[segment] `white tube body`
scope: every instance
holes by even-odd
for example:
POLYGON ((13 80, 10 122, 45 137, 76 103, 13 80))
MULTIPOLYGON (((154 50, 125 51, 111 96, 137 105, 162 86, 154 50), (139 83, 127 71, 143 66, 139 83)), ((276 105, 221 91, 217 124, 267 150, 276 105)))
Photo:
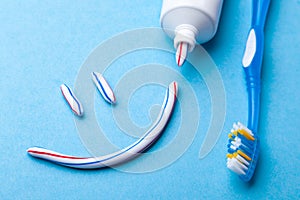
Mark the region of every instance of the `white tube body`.
POLYGON ((161 26, 166 33, 172 38, 174 38, 174 47, 177 48, 180 42, 185 42, 189 44, 189 51, 192 51, 196 43, 202 44, 210 40, 215 34, 217 30, 218 24, 223 2, 223 0, 163 0, 163 1, 160 19, 161 26))

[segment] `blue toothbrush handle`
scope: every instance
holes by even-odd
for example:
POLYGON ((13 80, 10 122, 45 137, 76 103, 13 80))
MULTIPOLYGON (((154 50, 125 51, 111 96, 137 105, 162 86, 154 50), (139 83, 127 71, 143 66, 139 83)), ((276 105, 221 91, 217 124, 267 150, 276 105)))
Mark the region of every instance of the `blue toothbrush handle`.
POLYGON ((242 63, 245 71, 247 88, 248 92, 248 128, 252 130, 255 133, 257 133, 258 123, 260 108, 260 85, 261 69, 263 57, 264 45, 264 26, 267 13, 270 2, 270 0, 253 0, 252 10, 253 14, 252 19, 252 26, 249 32, 246 46, 242 63))
POLYGON ((263 29, 265 22, 268 10, 270 3, 271 0, 253 0, 252 5, 252 26, 259 26, 263 29))

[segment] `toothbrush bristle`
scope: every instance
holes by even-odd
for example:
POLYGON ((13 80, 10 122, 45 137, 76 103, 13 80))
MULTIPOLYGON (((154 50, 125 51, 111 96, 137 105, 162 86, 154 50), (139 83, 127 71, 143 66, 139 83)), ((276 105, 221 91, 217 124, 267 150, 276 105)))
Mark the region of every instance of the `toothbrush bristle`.
POLYGON ((239 175, 243 180, 248 181, 250 180, 254 172, 255 166, 257 161, 258 147, 258 138, 253 134, 251 130, 241 123, 239 122, 233 124, 233 128, 228 136, 229 140, 227 147, 228 147, 227 162, 227 167, 232 171, 239 175))

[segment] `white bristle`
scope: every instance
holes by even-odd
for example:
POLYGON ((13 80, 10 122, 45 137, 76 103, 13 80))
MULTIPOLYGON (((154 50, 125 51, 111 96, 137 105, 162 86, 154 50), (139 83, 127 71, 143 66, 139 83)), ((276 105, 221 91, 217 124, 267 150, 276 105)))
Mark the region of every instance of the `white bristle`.
POLYGON ((239 155, 238 154, 236 158, 241 162, 247 166, 249 166, 249 162, 241 156, 239 155))
POLYGON ((244 170, 247 170, 248 168, 248 167, 241 163, 238 159, 234 158, 232 158, 232 159, 236 166, 240 166, 238 167, 244 170))
POLYGON ((235 141, 231 141, 231 144, 235 146, 236 148, 241 147, 239 146, 243 143, 233 140, 235 141))
POLYGON ((237 124, 235 122, 233 125, 233 129, 236 130, 240 129, 239 128, 237 124))
POLYGON ((231 162, 227 162, 227 167, 231 170, 239 175, 245 175, 246 174, 242 169, 237 166, 236 165, 235 163, 230 161, 231 162))
POLYGON ((231 145, 230 148, 235 151, 237 148, 233 145, 231 145))
POLYGON ((237 123, 237 124, 240 129, 243 129, 249 133, 249 134, 253 136, 253 134, 251 130, 249 129, 244 125, 240 122, 237 123))
POLYGON ((237 136, 236 138, 235 136, 235 141, 241 144, 242 144, 242 143, 241 139, 237 136))

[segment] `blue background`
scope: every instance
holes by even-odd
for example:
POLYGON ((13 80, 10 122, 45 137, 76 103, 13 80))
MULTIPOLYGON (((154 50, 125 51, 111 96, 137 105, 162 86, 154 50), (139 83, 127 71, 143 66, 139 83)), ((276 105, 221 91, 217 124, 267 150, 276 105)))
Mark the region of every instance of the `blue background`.
MULTIPOLYGON (((226 93, 226 119, 221 136, 212 152, 202 160, 197 157, 210 119, 209 110, 204 109, 210 105, 207 89, 200 77, 192 82, 204 90, 203 95, 198 95, 202 116, 197 134, 192 144, 181 158, 167 167, 151 173, 140 174, 124 173, 111 168, 91 171, 73 170, 29 157, 25 152, 28 147, 37 145, 74 155, 88 155, 76 131, 72 115, 61 96, 59 89, 61 82, 73 86, 80 67, 92 50, 102 42, 121 32, 137 28, 152 27, 159 27, 161 0, 126 1, 122 0, 110 1, 17 1, 2 0, 0 8, 0 75, 0 111, 0 146, 1 150, 0 169, 0 199, 127 199, 172 199, 176 198, 203 199, 267 199, 300 199, 300 182, 299 173, 300 155, 298 134, 300 122, 299 94, 300 36, 300 0, 273 0, 266 25, 265 52, 262 74, 262 107, 259 131, 261 136, 262 150, 256 175, 250 184, 243 183, 225 167, 225 161, 227 134, 235 120, 245 121, 247 106, 241 59, 251 16, 251 0, 240 1, 236 0, 225 1, 218 31, 214 39, 202 46, 209 52, 218 67, 224 82, 226 93)), ((135 56, 124 57, 121 64, 129 69, 134 61, 139 64, 144 62, 171 63, 171 67, 176 68, 175 62, 172 64, 173 55, 163 54, 155 52, 142 52, 135 56)), ((139 113, 131 113, 133 120, 142 125, 149 125, 149 119, 139 113)), ((130 138, 122 140, 125 136, 111 138, 118 145, 122 146, 131 142, 130 138)), ((165 134, 153 148, 158 148, 171 140, 165 134)), ((118 78, 112 71, 107 73, 113 87, 116 83, 118 78)), ((152 101, 144 101, 148 106, 159 102, 161 95, 152 101)), ((142 99, 143 90, 135 96, 142 99)), ((171 122, 169 126, 177 126, 171 122)), ((172 42, 166 38, 166 42, 172 42)))

